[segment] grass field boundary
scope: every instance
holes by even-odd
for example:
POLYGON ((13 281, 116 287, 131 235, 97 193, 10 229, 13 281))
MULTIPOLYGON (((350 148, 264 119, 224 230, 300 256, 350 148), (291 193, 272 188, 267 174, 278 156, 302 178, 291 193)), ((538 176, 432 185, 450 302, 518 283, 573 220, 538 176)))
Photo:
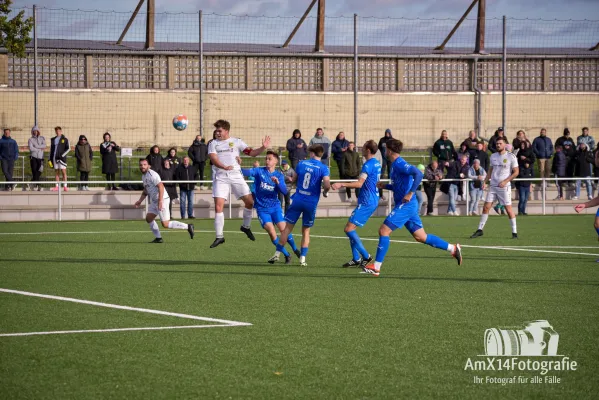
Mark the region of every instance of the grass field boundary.
POLYGON ((145 313, 172 317, 216 323, 209 325, 167 326, 161 327, 145 327, 117 328, 86 330, 49 331, 35 332, 7 333, 0 334, 0 337, 15 336, 27 336, 38 335, 61 334, 86 333, 120 332, 127 331, 161 330, 178 329, 192 329, 222 327, 253 326, 251 323, 212 318, 172 312, 151 309, 132 307, 120 305, 66 297, 29 292, 3 288, 0 288, 0 293, 5 293, 69 302, 108 308, 145 313))

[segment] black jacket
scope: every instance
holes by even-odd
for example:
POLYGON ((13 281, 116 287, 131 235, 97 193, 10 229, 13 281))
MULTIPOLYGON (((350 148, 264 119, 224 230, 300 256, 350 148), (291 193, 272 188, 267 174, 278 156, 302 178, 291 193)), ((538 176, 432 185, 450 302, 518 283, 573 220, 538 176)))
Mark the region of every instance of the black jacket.
POLYGON ((439 162, 443 162, 455 160, 457 156, 453 143, 449 139, 447 140, 438 139, 434 144, 433 149, 433 154, 437 157, 439 162))
POLYGON ((473 165, 475 159, 476 159, 480 160, 481 169, 482 168, 486 171, 488 171, 489 167, 489 156, 485 150, 477 150, 476 154, 475 155, 470 161, 470 165, 473 165))
POLYGON ((49 159, 64 166, 68 165, 67 164, 67 160, 66 156, 70 149, 70 144, 68 139, 63 135, 62 135, 58 144, 59 145, 55 145, 56 136, 51 139, 51 147, 49 159))
MULTIPOLYGON (((164 169, 163 167, 159 173, 162 181, 171 181, 175 180, 175 168, 164 169)), ((165 190, 166 190, 171 200, 179 198, 178 197, 175 183, 164 183, 165 190)))
MULTIPOLYGON (((496 142, 499 137, 499 135, 498 134, 494 134, 489 141, 488 145, 488 149, 492 154, 497 152, 496 142)), ((510 143, 505 135, 503 136, 506 140, 506 143, 510 143)))
POLYGON ((585 151, 579 150, 575 156, 575 176, 580 177, 587 177, 592 176, 592 172, 591 165, 594 161, 593 152, 586 150, 585 151))
POLYGON ((565 154, 564 151, 558 151, 560 152, 556 152, 553 158, 552 169, 551 171, 555 174, 556 177, 565 177, 566 175, 567 159, 565 154))
POLYGON ((287 141, 286 148, 289 154, 289 160, 303 160, 307 158, 308 152, 308 147, 305 141, 301 137, 301 133, 298 139, 294 138, 293 136, 287 141), (297 145, 302 143, 303 147, 299 148, 298 149, 297 145))
POLYGON ((111 142, 103 142, 100 146, 100 152, 102 159, 102 174, 116 174, 118 171, 118 163, 116 151, 120 151, 120 147, 115 144, 112 140, 111 142), (113 146, 111 150, 109 150, 109 146, 113 146))
POLYGON ((519 167, 520 168, 522 168, 525 163, 529 163, 527 164, 533 165, 536 160, 536 157, 532 148, 533 147, 528 147, 525 149, 520 149, 516 155, 518 161, 519 167), (523 156, 527 158, 523 159, 522 158, 523 156))
POLYGON ((378 148, 381 153, 381 156, 385 158, 387 142, 393 138, 391 134, 388 137, 386 136, 381 137, 378 143, 378 148))
MULTIPOLYGON (((197 168, 191 164, 186 168, 182 163, 175 171, 174 179, 180 181, 191 181, 195 180, 195 176, 197 172, 197 168)), ((180 190, 195 190, 195 183, 180 183, 179 186, 180 190)))
POLYGON ((188 154, 193 164, 198 164, 207 161, 208 157, 208 148, 206 144, 202 142, 194 141, 192 145, 188 150, 188 154))
POLYGON ((437 182, 435 179, 435 176, 440 176, 441 179, 443 179, 443 171, 440 167, 435 170, 434 171, 430 163, 425 169, 424 176, 425 179, 429 181, 430 182, 424 182, 423 184, 425 188, 427 187, 436 188, 437 182))
MULTIPOLYGON (((529 166, 527 169, 522 163, 519 167, 519 173, 518 178, 533 178, 533 164, 529 164, 529 166)), ((521 181, 523 182, 516 181, 515 184, 516 188, 521 187, 530 187, 531 185, 531 181, 521 181)))
POLYGON ((156 172, 160 174, 160 172, 163 168, 162 167, 164 158, 159 154, 150 153, 146 158, 152 169, 156 172))

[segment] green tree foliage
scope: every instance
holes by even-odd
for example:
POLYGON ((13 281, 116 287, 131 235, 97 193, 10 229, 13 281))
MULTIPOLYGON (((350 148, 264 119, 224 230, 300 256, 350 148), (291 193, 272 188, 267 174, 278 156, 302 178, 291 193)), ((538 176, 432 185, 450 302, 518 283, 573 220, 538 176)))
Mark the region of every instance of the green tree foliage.
POLYGON ((25 46, 30 40, 30 34, 33 28, 33 21, 32 17, 24 18, 24 11, 21 11, 10 20, 9 17, 12 0, 0 0, 0 47, 6 48, 8 52, 20 57, 25 57, 25 46))

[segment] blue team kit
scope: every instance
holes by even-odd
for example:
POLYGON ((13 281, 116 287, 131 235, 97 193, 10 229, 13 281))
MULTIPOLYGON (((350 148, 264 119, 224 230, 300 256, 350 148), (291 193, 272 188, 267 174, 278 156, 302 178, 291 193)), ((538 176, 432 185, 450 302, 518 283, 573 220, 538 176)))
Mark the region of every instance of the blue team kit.
POLYGON ((302 216, 302 224, 305 228, 313 226, 316 213, 316 209, 320 198, 322 181, 326 177, 330 176, 330 172, 328 166, 317 160, 305 160, 298 163, 296 170, 298 176, 297 185, 297 189, 292 198, 292 202, 285 216, 285 221, 291 224, 296 224, 300 216, 302 216))

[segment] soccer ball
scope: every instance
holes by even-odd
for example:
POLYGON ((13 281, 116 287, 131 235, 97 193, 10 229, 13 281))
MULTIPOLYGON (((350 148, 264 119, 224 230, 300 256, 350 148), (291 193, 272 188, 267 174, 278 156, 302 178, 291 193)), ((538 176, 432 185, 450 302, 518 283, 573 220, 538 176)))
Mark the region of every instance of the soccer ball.
POLYGON ((179 131, 182 131, 186 129, 188 125, 188 120, 186 116, 181 114, 174 117, 172 122, 175 129, 179 131))

